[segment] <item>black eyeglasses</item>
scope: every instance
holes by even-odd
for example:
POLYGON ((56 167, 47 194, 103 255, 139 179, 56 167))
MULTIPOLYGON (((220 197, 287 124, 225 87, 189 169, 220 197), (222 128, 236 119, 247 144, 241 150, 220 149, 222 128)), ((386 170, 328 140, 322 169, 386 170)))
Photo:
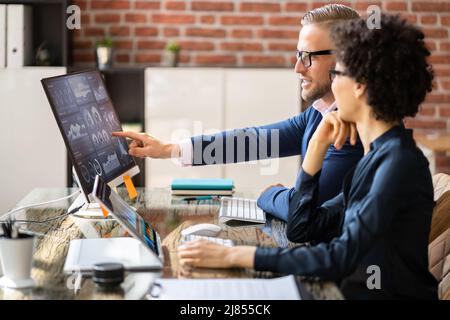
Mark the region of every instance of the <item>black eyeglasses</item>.
POLYGON ((298 51, 297 49, 296 53, 296 57, 298 61, 300 59, 302 63, 305 68, 309 68, 310 67, 312 63, 311 60, 311 56, 325 55, 329 55, 334 53, 334 50, 323 50, 310 52, 308 51, 298 51))
POLYGON ((348 73, 345 73, 347 72, 332 69, 330 70, 329 71, 329 77, 330 81, 333 81, 337 75, 344 76, 348 75, 348 73))

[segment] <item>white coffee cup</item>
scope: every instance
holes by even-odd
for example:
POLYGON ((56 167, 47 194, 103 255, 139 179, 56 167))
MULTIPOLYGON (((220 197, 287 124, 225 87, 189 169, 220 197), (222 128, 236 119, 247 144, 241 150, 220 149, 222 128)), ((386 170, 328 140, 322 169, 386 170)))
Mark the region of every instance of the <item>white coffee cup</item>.
POLYGON ((33 257, 35 246, 35 237, 27 235, 22 235, 21 237, 13 239, 9 238, 0 238, 0 259, 4 275, 0 280, 0 286, 3 286, 13 288, 25 288, 34 286, 34 281, 31 277, 31 273, 33 257))

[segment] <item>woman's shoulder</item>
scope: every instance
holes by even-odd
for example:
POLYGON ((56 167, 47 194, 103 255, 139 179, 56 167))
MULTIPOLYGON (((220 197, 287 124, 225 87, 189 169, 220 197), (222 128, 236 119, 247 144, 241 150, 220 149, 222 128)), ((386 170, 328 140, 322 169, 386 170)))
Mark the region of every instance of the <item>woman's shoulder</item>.
POLYGON ((411 170, 428 169, 429 164, 427 159, 420 148, 416 144, 412 134, 412 130, 408 129, 404 129, 402 133, 393 137, 386 142, 380 150, 379 158, 384 162, 388 162, 399 171, 411 172, 411 170))

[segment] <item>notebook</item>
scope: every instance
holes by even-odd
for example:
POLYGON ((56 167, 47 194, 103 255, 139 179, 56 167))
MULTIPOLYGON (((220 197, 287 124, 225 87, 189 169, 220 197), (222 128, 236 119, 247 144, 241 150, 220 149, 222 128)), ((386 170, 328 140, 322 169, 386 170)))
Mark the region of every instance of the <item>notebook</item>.
POLYGON ((149 299, 174 300, 252 300, 300 300, 301 298, 294 276, 291 275, 283 277, 271 279, 157 279, 150 288, 146 296, 149 299))
POLYGON ((172 194, 175 195, 229 195, 233 194, 234 190, 234 183, 232 179, 174 179, 171 185, 172 194))

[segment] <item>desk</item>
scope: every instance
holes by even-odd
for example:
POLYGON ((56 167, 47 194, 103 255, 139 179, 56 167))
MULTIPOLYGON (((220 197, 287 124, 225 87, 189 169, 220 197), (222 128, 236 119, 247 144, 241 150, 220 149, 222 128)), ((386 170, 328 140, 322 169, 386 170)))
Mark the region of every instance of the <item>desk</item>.
MULTIPOLYGON (((240 269, 225 270, 203 269, 184 270, 178 266, 176 250, 180 239, 180 231, 190 225, 198 223, 217 223, 218 202, 188 204, 182 201, 172 200, 169 189, 148 189, 138 188, 139 197, 132 201, 128 201, 158 232, 161 236, 165 261, 162 272, 128 273, 124 283, 124 296, 103 296, 99 298, 114 299, 122 298, 129 299, 141 299, 152 282, 157 277, 175 278, 270 277, 271 273, 240 269)), ((99 299, 95 289, 95 284, 88 278, 82 278, 81 289, 76 292, 73 288, 75 276, 63 274, 63 268, 70 240, 80 238, 113 237, 124 235, 124 230, 114 221, 103 220, 94 221, 70 216, 44 224, 33 224, 23 225, 24 229, 37 234, 37 243, 33 261, 32 277, 36 280, 37 286, 32 289, 15 290, 0 288, 0 299, 99 299)), ((288 242, 284 234, 285 224, 278 220, 268 219, 267 225, 256 227, 225 227, 219 236, 232 239, 238 244, 269 246, 296 246, 288 242)), ((342 295, 334 283, 297 278, 300 287, 304 293, 304 299, 309 295, 315 299, 343 299, 342 295)), ((40 220, 64 214, 73 199, 42 207, 31 208, 17 214, 15 219, 40 220)), ((20 202, 18 206, 60 198, 70 194, 74 189, 59 188, 55 189, 40 188, 32 191, 20 202)), ((118 191, 124 199, 128 199, 125 189, 119 187, 118 191)), ((255 197, 252 193, 241 193, 242 196, 255 197)))

